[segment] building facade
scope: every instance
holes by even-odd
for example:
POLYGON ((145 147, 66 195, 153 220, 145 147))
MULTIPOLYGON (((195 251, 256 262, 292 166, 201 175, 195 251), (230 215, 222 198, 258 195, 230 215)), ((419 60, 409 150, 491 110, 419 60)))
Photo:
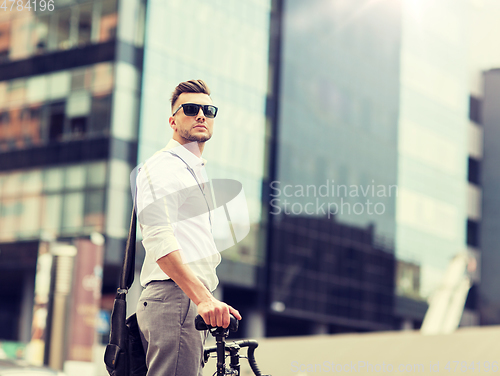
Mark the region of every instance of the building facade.
POLYGON ((482 126, 484 145, 484 155, 479 164, 480 168, 476 173, 482 187, 481 224, 471 229, 471 238, 478 236, 475 240, 479 241, 481 253, 480 265, 481 271, 481 279, 478 296, 479 300, 480 320, 481 325, 498 325, 500 321, 500 302, 496 293, 498 287, 499 279, 496 265, 499 261, 498 252, 498 230, 500 226, 498 211, 500 207, 497 192, 500 185, 500 178, 498 167, 499 150, 498 145, 500 138, 499 128, 500 114, 498 103, 498 97, 500 93, 500 69, 493 69, 483 72, 484 90, 481 102, 480 118, 482 126))
POLYGON ((1 188, 0 192, 2 229, 0 235, 1 247, 0 278, 3 286, 9 286, 0 293, 2 322, 7 324, 0 334, 0 339, 34 344, 31 349, 32 360, 61 369, 64 360, 92 361, 96 314, 101 308, 99 296, 115 291, 131 209, 128 179, 129 170, 134 167, 137 159, 137 134, 142 64, 145 2, 135 1, 98 0, 53 3, 1 13, 0 112, 1 188), (92 334, 80 343, 72 343, 69 336, 79 324, 92 334), (59 244, 77 248, 77 253, 62 253, 55 250, 59 244), (89 301, 79 298, 79 290, 92 292, 97 299, 89 301), (64 322, 52 320, 57 311, 69 318, 64 322), (104 252, 98 251, 104 242, 104 252), (57 298, 60 292, 66 300, 57 298), (73 301, 67 300, 70 291, 73 301))
POLYGON ((281 2, 279 43, 281 55, 276 59, 274 71, 279 73, 273 95, 274 111, 274 169, 268 182, 269 204, 269 313, 267 324, 270 336, 274 327, 285 320, 299 334, 394 329, 394 287, 397 183, 398 161, 397 139, 400 89, 401 9, 398 1, 371 2, 367 1, 312 1, 306 3, 292 0, 281 2))

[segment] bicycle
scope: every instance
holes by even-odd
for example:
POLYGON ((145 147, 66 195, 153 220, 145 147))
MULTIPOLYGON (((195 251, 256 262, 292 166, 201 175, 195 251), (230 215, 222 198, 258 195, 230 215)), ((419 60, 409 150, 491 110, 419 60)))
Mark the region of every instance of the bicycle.
POLYGON ((255 350, 258 346, 257 340, 246 340, 234 341, 228 344, 225 341, 230 332, 237 332, 239 321, 232 315, 230 315, 230 324, 228 328, 218 327, 213 327, 206 324, 201 316, 197 315, 195 319, 195 326, 197 330, 208 330, 216 338, 216 346, 204 347, 204 360, 206 364, 211 357, 210 354, 217 353, 217 369, 214 375, 221 376, 229 375, 240 376, 240 366, 239 359, 245 357, 239 355, 239 350, 244 347, 248 347, 247 354, 247 358, 250 366, 255 376, 272 376, 270 375, 263 375, 259 369, 255 360, 254 354, 255 350), (229 353, 230 359, 229 367, 226 366, 226 353, 229 353))

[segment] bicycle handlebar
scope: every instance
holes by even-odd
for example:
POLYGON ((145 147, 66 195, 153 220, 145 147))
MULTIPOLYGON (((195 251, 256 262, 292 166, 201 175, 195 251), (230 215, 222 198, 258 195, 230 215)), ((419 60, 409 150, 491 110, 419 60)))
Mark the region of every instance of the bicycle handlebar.
MULTIPOLYGON (((206 324, 203 319, 201 315, 197 315, 195 319, 195 326, 197 330, 205 330, 209 329, 216 328, 206 324)), ((230 316, 230 323, 228 328, 230 332, 235 332, 238 330, 238 326, 239 322, 231 313, 230 316)))
MULTIPOLYGON (((254 355, 255 350, 258 346, 258 342, 254 340, 242 340, 238 341, 234 341, 230 344, 225 345, 237 345, 242 348, 243 347, 248 347, 247 355, 249 364, 252 370, 256 376, 263 376, 257 365, 254 355)), ((217 351, 217 346, 213 346, 211 347, 205 348, 204 352, 207 354, 213 353, 217 351)))

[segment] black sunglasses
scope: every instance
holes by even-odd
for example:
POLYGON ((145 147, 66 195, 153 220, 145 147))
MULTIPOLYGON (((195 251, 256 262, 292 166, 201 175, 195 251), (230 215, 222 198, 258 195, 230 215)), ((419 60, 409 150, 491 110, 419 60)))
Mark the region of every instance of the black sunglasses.
POLYGON ((192 103, 186 103, 179 106, 172 115, 173 117, 182 107, 186 116, 195 116, 199 113, 200 107, 204 110, 203 111, 204 115, 208 118, 215 118, 218 110, 218 108, 212 105, 203 105, 192 103))

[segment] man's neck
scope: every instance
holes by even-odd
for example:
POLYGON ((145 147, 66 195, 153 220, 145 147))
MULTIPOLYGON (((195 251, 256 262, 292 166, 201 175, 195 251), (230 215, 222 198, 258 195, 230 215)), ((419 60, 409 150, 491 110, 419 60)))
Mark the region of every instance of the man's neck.
POLYGON ((205 142, 190 141, 180 136, 176 137, 178 135, 174 134, 173 139, 178 142, 195 155, 199 158, 201 158, 202 153, 203 153, 205 142))

